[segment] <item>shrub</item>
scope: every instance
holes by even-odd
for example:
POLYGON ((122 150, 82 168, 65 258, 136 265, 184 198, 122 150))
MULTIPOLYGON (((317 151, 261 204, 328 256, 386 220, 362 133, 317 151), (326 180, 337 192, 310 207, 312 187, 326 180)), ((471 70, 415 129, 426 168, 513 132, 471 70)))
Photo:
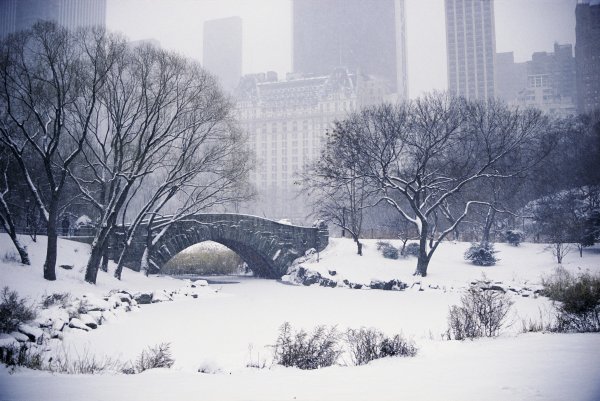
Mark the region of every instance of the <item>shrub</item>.
POLYGON ((514 246, 517 246, 523 241, 524 237, 524 233, 520 230, 512 229, 510 230, 506 230, 504 233, 505 240, 510 244, 514 246))
POLYGON ((42 301, 42 307, 46 309, 54 305, 58 305, 64 308, 69 305, 71 296, 70 293, 54 293, 44 297, 42 301))
POLYGON ((497 252, 494 248, 494 243, 484 242, 482 243, 473 243, 465 253, 463 258, 466 260, 470 260, 474 265, 483 266, 491 266, 495 264, 498 260, 495 256, 497 252))
POLYGON ((171 368, 175 361, 172 357, 170 349, 170 343, 162 343, 154 347, 150 347, 142 352, 135 363, 135 373, 140 373, 146 370, 158 368, 171 368))
POLYGON ((41 351, 27 343, 22 343, 22 344, 4 347, 0 348, 0 362, 12 367, 19 366, 25 367, 31 369, 39 370, 43 369, 43 360, 41 351))
POLYGON ((509 296, 502 292, 491 290, 485 290, 475 287, 471 287, 461 298, 461 305, 455 305, 450 308, 448 319, 449 327, 447 333, 449 339, 463 340, 468 338, 471 339, 481 337, 494 337, 498 335, 501 329, 504 324, 512 304, 509 296))
POLYGON ((329 366, 335 364, 341 353, 339 345, 339 336, 335 327, 327 329, 325 326, 318 326, 310 335, 303 330, 294 333, 290 324, 286 321, 280 328, 279 335, 273 348, 274 356, 274 363, 289 367, 296 367, 302 369, 316 369, 329 366))
POLYGON ((345 336, 352 360, 355 365, 363 365, 373 360, 385 357, 400 356, 415 356, 417 352, 416 348, 413 344, 406 341, 399 334, 392 337, 387 337, 381 332, 375 329, 359 328, 361 329, 348 329, 345 336))
POLYGON ((411 256, 418 257, 419 255, 420 247, 418 243, 413 242, 408 244, 407 244, 403 252, 403 256, 408 257, 406 256, 411 256))
POLYGON ((35 319, 36 316, 36 312, 34 308, 26 304, 26 300, 19 297, 16 291, 11 291, 8 287, 4 287, 0 294, 0 332, 11 332, 16 330, 21 323, 35 319))
POLYGON ((391 243, 384 241, 378 241, 377 244, 377 249, 380 250, 384 258, 391 259, 398 259, 399 255, 399 253, 398 249, 394 247, 391 243))
POLYGON ((560 331, 591 332, 596 332, 600 331, 600 274, 596 274, 584 273, 577 276, 573 275, 563 268, 559 267, 552 276, 541 279, 544 288, 542 294, 557 302, 557 322, 555 330, 560 331))
POLYGON ((123 370, 123 363, 117 359, 113 359, 108 357, 99 357, 92 355, 86 347, 82 353, 76 352, 74 356, 64 350, 59 354, 54 356, 43 369, 56 373, 75 374, 95 374, 107 371, 118 372, 123 370))

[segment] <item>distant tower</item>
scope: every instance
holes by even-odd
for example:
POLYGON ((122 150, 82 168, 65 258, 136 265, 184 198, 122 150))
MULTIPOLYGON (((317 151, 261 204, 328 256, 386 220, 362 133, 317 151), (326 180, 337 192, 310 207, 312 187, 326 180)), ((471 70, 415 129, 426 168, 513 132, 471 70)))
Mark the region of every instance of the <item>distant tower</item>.
POLYGON ((449 92, 453 95, 461 96, 471 99, 485 99, 494 97, 494 67, 495 45, 495 29, 493 0, 445 0, 446 29, 448 79, 449 92))
POLYGON ((0 0, 0 38, 4 37, 15 30, 17 4, 17 0, 0 0))
POLYGON ((70 29, 73 29, 84 26, 106 26, 106 16, 107 0, 0 0, 0 37, 15 31, 30 28, 33 24, 39 20, 47 20, 54 21, 70 29))
POLYGON ((203 64, 206 69, 220 78, 223 88, 230 91, 237 87, 242 73, 242 19, 238 17, 225 18, 207 21, 204 23, 203 46, 203 64))
POLYGON ((408 98, 406 59, 405 16, 404 0, 379 0, 375 1, 355 0, 293 0, 293 69, 295 73, 323 75, 329 74, 338 67, 345 67, 350 70, 386 79, 400 98, 408 98))
POLYGON ((577 92, 578 95, 577 108, 578 113, 585 113, 600 108, 600 4, 579 3, 576 7, 576 44, 575 48, 576 70, 577 92))

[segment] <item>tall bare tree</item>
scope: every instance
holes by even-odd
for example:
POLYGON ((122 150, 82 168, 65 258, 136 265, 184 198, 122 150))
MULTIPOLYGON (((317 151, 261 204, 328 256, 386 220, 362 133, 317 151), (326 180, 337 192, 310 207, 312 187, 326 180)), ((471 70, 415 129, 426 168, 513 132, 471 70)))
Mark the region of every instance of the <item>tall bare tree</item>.
POLYGON ((313 210, 318 217, 341 228, 343 237, 347 231, 357 246, 357 254, 362 256, 362 244, 360 240, 362 233, 364 212, 370 205, 371 198, 376 189, 371 186, 367 177, 361 174, 359 170, 358 150, 351 146, 343 146, 346 139, 342 122, 336 122, 333 130, 320 157, 303 176, 302 183, 304 190, 312 201, 313 210))
POLYGON ((69 176, 69 170, 78 158, 90 129, 91 118, 98 105, 98 95, 120 45, 119 41, 101 29, 88 29, 72 32, 51 22, 39 22, 31 29, 10 36, 0 44, 0 140, 11 152, 26 181, 47 226, 47 251, 44 266, 44 278, 54 281, 57 252, 57 223, 63 192, 69 176), (43 188, 32 179, 32 170, 38 164, 44 172, 43 188))
POLYGON ((477 196, 469 197, 461 196, 468 187, 481 180, 511 177, 523 171, 527 166, 503 166, 500 162, 514 153, 527 148, 528 141, 532 141, 544 123, 539 112, 511 110, 501 103, 472 103, 443 94, 436 93, 424 96, 412 102, 399 105, 384 105, 368 108, 351 116, 340 125, 339 131, 345 138, 339 145, 357 150, 360 174, 369 179, 379 190, 376 203, 384 202, 390 205, 416 228, 419 238, 419 254, 415 275, 426 276, 429 263, 440 242, 457 228, 475 205, 491 205, 491 201, 477 196), (445 225, 439 223, 444 219, 450 222, 445 225))
MULTIPOLYGON (((215 161, 228 155, 232 161, 239 155, 239 166, 246 166, 243 153, 231 154, 237 147, 227 147, 234 135, 227 122, 230 118, 231 106, 220 90, 214 78, 196 64, 176 54, 147 45, 127 49, 109 72, 101 96, 102 110, 95 116, 93 134, 87 138, 88 145, 84 151, 88 171, 76 178, 82 192, 95 205, 100 214, 99 222, 85 276, 86 281, 95 284, 100 263, 118 220, 126 221, 130 218, 133 223, 126 234, 126 247, 142 221, 158 215, 183 192, 190 194, 182 216, 202 203, 224 190, 222 180, 215 161), (210 183, 211 174, 216 175, 210 183)), ((121 262, 116 276, 120 276, 121 262)))

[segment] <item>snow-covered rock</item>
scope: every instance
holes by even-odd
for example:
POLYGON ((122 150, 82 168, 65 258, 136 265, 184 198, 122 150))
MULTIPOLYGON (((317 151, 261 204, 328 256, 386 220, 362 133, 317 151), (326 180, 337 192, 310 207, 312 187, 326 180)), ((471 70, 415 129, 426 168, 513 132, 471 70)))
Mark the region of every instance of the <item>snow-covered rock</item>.
POLYGON ((86 311, 104 311, 110 309, 110 303, 105 300, 99 297, 94 294, 84 294, 84 299, 85 307, 86 311))
POLYGON ((97 324, 97 325, 101 325, 103 320, 103 312, 99 311, 91 311, 86 314, 91 317, 92 317, 97 324))
POLYGON ((5 348, 14 347, 19 345, 19 343, 16 338, 11 335, 4 333, 0 333, 0 348, 5 348))
POLYGON ((156 291, 152 293, 152 303, 164 302, 173 300, 170 296, 163 291, 156 291))
POLYGON ((35 342, 40 342, 42 339, 44 335, 44 331, 38 327, 36 327, 26 324, 22 324, 18 326, 18 331, 24 334, 28 337, 30 341, 35 342))
POLYGON ((85 331, 89 331, 92 329, 86 325, 83 321, 77 318, 72 318, 69 323, 69 327, 72 328, 80 329, 85 331))
POLYGON ((139 304, 149 304, 152 302, 153 298, 153 293, 139 292, 135 294, 134 293, 133 299, 139 304))
POLYGON ((82 314, 78 317, 80 321, 87 326, 92 329, 97 329, 98 325, 97 321, 91 316, 87 314, 82 314))
POLYGON ((29 337, 26 335, 22 333, 18 332, 14 331, 16 332, 11 332, 9 335, 13 337, 19 342, 25 342, 29 341, 29 337))

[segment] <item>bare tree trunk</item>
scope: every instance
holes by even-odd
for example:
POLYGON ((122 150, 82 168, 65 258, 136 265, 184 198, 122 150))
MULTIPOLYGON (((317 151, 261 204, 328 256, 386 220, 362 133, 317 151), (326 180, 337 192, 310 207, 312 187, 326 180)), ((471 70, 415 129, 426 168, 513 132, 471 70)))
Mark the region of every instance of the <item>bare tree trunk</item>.
POLYGON ((8 234, 16 249, 19 254, 20 259, 22 264, 30 265, 30 260, 26 249, 20 242, 17 235, 15 225, 7 205, 3 197, 0 193, 0 223, 8 234))
POLYGON ((103 249, 102 259, 101 266, 101 270, 105 272, 108 272, 108 264, 109 260, 108 255, 108 243, 105 243, 103 249))
POLYGON ((420 227, 419 240, 419 253, 418 257, 417 266, 414 275, 419 276, 426 277, 428 265, 430 260, 430 256, 428 252, 428 224, 422 221, 422 226, 420 227))
POLYGON ((354 242, 356 243, 357 247, 357 254, 361 256, 363 255, 362 250, 363 245, 360 241, 358 237, 354 237, 354 242))
POLYGON ((47 225, 47 252, 43 270, 44 279, 52 281, 56 280, 57 243, 57 206, 55 201, 53 200, 50 206, 47 225))
POLYGON ((488 210, 488 211, 484 225, 483 233, 481 242, 483 243, 486 242, 490 242, 490 234, 491 228, 494 222, 495 216, 495 211, 491 206, 488 210))

